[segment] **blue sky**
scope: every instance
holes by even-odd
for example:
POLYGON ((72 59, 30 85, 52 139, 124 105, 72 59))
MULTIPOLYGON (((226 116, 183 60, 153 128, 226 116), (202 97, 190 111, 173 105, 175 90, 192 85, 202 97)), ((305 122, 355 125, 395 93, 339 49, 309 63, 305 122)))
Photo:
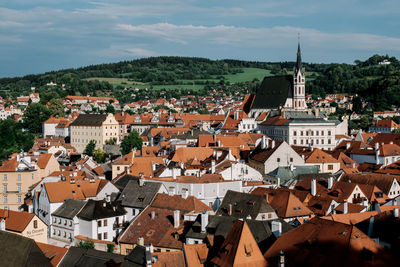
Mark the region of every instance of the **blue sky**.
POLYGON ((376 53, 400 57, 400 1, 396 0, 337 0, 333 1, 301 0, 240 0, 128 0, 99 1, 67 0, 1 0, 0 5, 0 77, 15 76, 93 64, 115 62, 143 57, 164 55, 193 56, 220 59, 226 58, 263 61, 295 61, 297 44, 297 33, 301 33, 301 41, 303 60, 307 62, 342 62, 351 63, 356 59, 365 59, 376 53))

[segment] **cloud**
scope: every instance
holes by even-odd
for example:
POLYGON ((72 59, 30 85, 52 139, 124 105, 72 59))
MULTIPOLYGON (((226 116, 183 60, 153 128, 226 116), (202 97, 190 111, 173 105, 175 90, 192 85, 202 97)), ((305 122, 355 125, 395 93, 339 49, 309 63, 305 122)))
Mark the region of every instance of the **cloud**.
POLYGON ((167 23, 158 23, 154 24, 144 24, 140 25, 122 24, 116 25, 122 35, 123 34, 139 37, 147 37, 186 45, 193 41, 205 43, 233 46, 246 47, 256 47, 275 48, 284 47, 287 43, 293 44, 293 40, 297 37, 297 33, 301 33, 302 44, 303 43, 310 47, 315 47, 331 49, 343 49, 375 50, 383 49, 400 51, 400 38, 391 37, 380 35, 360 33, 328 33, 310 28, 302 28, 287 26, 281 26, 266 28, 256 28, 240 27, 221 25, 212 26, 178 25, 167 23))

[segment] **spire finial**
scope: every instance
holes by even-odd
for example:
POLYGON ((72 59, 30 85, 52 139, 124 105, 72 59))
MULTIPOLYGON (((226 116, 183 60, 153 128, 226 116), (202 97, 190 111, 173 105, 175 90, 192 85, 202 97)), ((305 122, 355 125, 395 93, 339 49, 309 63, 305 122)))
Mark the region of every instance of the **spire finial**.
POLYGON ((298 43, 300 43, 300 33, 298 31, 298 43))

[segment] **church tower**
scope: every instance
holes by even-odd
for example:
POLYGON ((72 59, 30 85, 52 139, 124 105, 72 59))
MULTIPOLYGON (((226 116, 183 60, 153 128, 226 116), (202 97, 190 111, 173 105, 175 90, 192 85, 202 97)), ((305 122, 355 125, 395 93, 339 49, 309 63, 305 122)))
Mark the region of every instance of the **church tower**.
POLYGON ((293 109, 298 110, 306 110, 307 106, 306 107, 305 96, 305 68, 302 67, 301 57, 300 42, 300 34, 298 37, 298 43, 297 58, 296 65, 294 69, 293 78, 293 106, 292 104, 293 109))

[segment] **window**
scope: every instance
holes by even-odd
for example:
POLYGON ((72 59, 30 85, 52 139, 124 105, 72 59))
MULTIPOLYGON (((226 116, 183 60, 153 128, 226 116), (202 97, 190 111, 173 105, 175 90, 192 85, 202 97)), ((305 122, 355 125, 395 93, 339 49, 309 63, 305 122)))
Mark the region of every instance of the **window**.
POLYGON ((320 135, 319 134, 319 131, 316 131, 316 136, 320 135))
POLYGON ((7 192, 7 184, 3 184, 3 191, 6 192, 7 192))
POLYGON ((296 136, 297 136, 297 132, 295 131, 293 131, 293 135, 296 136))
POLYGON ((98 240, 102 240, 102 234, 100 233, 98 233, 98 240))
POLYGON ((7 180, 7 174, 4 174, 3 176, 3 180, 7 180))
POLYGON ((331 131, 328 131, 328 135, 330 136, 331 135, 331 131))
POLYGON ((6 203, 8 202, 8 199, 6 195, 3 197, 3 202, 6 203))
POLYGON ((277 162, 280 162, 280 158, 277 158, 277 162))
POLYGON ((21 190, 21 184, 17 184, 17 191, 20 192, 21 190))
POLYGON ((333 170, 333 165, 329 164, 328 166, 328 170, 333 170))
POLYGON ((302 146, 304 142, 302 138, 301 142, 302 146))
POLYGON ((109 233, 105 232, 103 235, 103 239, 106 240, 107 240, 108 236, 107 234, 109 233))
POLYGON ((331 144, 331 139, 328 139, 328 144, 331 144))
POLYGON ((290 161, 291 162, 293 162, 293 158, 291 156, 290 161))
POLYGON ((21 196, 17 196, 17 202, 20 203, 21 203, 21 196))
POLYGON ((98 223, 98 227, 101 227, 101 220, 99 220, 98 223))
POLYGON ((324 144, 324 139, 321 139, 321 144, 324 144))
POLYGON ((300 135, 303 136, 303 131, 302 132, 301 130, 300 135))
POLYGON ((325 135, 324 134, 324 131, 321 131, 321 136, 325 135))
POLYGON ((21 174, 18 174, 17 176, 17 180, 20 181, 21 179, 21 174))
POLYGON ((38 228, 38 225, 37 220, 34 220, 33 225, 34 229, 38 228))
POLYGON ((107 226, 107 221, 106 218, 103 222, 103 226, 107 226))

